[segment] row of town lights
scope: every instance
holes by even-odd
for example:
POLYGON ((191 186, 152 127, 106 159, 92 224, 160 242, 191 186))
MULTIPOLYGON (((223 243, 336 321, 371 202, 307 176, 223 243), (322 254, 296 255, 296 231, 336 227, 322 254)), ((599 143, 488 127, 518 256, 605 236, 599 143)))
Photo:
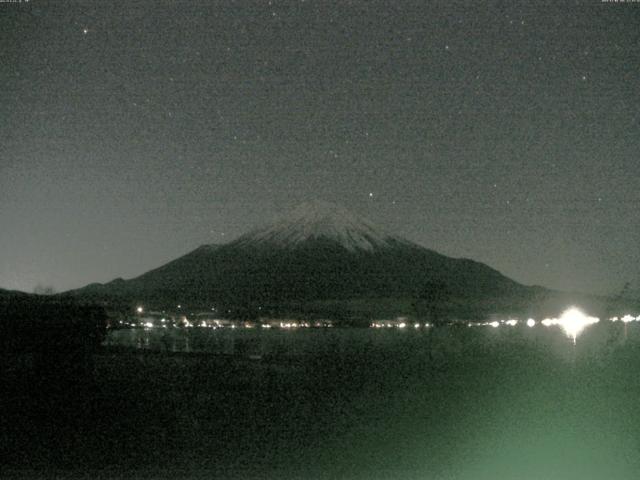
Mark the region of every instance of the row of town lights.
MULTIPOLYGON (((553 326, 557 326, 561 327, 567 336, 575 343, 578 335, 588 326, 600 322, 599 318, 586 315, 576 307, 572 307, 563 312, 559 318, 546 318, 538 322, 546 327, 553 326)), ((467 326, 472 327, 489 326, 496 329, 502 325, 513 326, 519 325, 520 321, 516 319, 509 319, 507 320, 495 320, 487 322, 469 322, 467 326)), ((407 324, 401 321, 376 321, 371 324, 371 328, 405 328, 407 324)), ((640 322, 640 315, 636 317, 628 314, 622 317, 613 317, 608 320, 615 322, 619 321, 625 323, 634 322, 640 322)), ((529 318, 524 323, 531 328, 535 327, 538 323, 535 319, 529 318)), ((421 324, 415 323, 414 328, 420 328, 421 324)), ((425 322, 424 326, 428 327, 431 325, 425 322)))
MULTIPOLYGON (((578 335, 588 326, 600 322, 599 318, 589 316, 585 314, 576 307, 572 307, 567 310, 558 318, 546 318, 540 321, 543 326, 547 327, 556 325, 561 327, 570 338, 575 342, 578 335)), ((489 326, 496 328, 501 325, 514 326, 519 325, 519 320, 515 319, 509 319, 507 320, 496 320, 489 322, 469 322, 468 327, 489 326)), ((408 324, 404 319, 399 319, 395 321, 376 321, 371 324, 371 328, 391 328, 395 327, 401 329, 406 328, 408 324)), ((615 322, 619 321, 625 323, 635 322, 640 322, 640 315, 636 317, 628 314, 621 317, 613 317, 608 320, 615 322)), ((280 322, 280 328, 293 328, 310 326, 307 322, 280 322)), ((528 327, 534 327, 538 323, 532 317, 525 322, 528 327)), ((416 330, 423 326, 427 328, 432 325, 428 323, 414 323, 413 326, 416 330)), ((144 313, 144 306, 139 306, 135 309, 138 314, 144 313)), ((152 322, 146 322, 144 325, 149 328, 154 326, 152 322)), ((185 326, 194 326, 189 321, 185 319, 185 326)), ((204 320, 200 325, 202 328, 208 326, 204 320)), ((264 328, 268 328, 272 325, 263 325, 264 328)), ((180 309, 183 307, 179 304, 176 308, 180 309)), ((215 306, 210 309, 215 312, 215 306)), ((235 324, 230 326, 234 328, 235 324)))

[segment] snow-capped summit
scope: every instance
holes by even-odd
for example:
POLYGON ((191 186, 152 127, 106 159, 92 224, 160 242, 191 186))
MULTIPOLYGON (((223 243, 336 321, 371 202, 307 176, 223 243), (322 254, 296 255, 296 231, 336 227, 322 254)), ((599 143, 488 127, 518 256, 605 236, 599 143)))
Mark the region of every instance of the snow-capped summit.
POLYGON ((394 243, 402 240, 385 232, 366 219, 338 205, 323 201, 314 201, 301 204, 291 212, 271 225, 255 230, 237 239, 235 243, 244 245, 251 244, 267 244, 286 248, 293 247, 309 240, 325 240, 334 241, 350 251, 362 250, 369 251, 390 246, 394 243))
POLYGON ((268 304, 273 315, 316 315, 320 318, 342 318, 364 307, 372 317, 388 312, 407 314, 408 299, 416 299, 437 285, 443 285, 447 294, 460 300, 450 305, 476 305, 486 301, 489 308, 509 302, 525 305, 533 297, 540 294, 509 279, 490 267, 470 260, 450 258, 379 229, 369 221, 339 206, 326 202, 304 203, 273 224, 250 232, 227 244, 202 246, 185 255, 133 279, 89 286, 67 293, 92 302, 112 302, 117 305, 146 303, 167 306, 187 303, 202 308, 213 305, 223 305, 235 315, 262 315, 261 307, 268 304))

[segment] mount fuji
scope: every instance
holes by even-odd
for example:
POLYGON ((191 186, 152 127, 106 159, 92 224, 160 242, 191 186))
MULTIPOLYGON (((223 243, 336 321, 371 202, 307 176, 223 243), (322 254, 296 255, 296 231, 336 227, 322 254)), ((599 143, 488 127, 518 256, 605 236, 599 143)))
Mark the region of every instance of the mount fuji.
POLYGON ((130 307, 139 302, 165 309, 181 304, 196 310, 216 305, 233 315, 257 316, 266 312, 275 315, 314 315, 318 316, 375 315, 411 313, 418 300, 443 302, 456 315, 484 314, 492 312, 526 308, 532 299, 546 293, 546 289, 521 285, 488 266, 471 260, 448 257, 385 231, 364 218, 337 205, 325 201, 303 204, 272 224, 249 232, 229 243, 221 245, 204 245, 173 261, 130 280, 117 279, 106 284, 94 284, 63 294, 103 303, 130 307))
POLYGON ((366 219, 355 214, 340 206, 328 202, 319 201, 301 204, 287 216, 269 226, 255 230, 239 238, 234 243, 241 246, 261 245, 289 249, 297 248, 306 242, 320 240, 334 243, 351 252, 364 251, 371 252, 392 247, 396 244, 406 242, 385 232, 366 219))

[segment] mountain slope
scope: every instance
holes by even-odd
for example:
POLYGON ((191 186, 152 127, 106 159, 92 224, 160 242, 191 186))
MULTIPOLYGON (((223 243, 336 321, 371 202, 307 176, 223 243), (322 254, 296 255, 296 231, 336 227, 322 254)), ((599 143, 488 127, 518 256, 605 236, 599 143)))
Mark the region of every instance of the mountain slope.
POLYGON ((131 280, 116 280, 104 285, 94 284, 67 294, 103 301, 130 303, 140 301, 148 304, 174 306, 179 303, 202 307, 214 304, 246 309, 261 305, 295 305, 302 306, 311 302, 363 299, 413 299, 423 297, 434 284, 447 293, 447 298, 462 302, 493 300, 522 302, 538 292, 513 281, 486 265, 466 259, 455 259, 442 255, 379 229, 367 220, 333 204, 319 202, 302 205, 275 223, 248 233, 225 245, 205 245, 167 264, 131 280))
POLYGON ((33 295, 24 292, 13 290, 0 289, 0 301, 8 301, 16 299, 32 297, 33 295))

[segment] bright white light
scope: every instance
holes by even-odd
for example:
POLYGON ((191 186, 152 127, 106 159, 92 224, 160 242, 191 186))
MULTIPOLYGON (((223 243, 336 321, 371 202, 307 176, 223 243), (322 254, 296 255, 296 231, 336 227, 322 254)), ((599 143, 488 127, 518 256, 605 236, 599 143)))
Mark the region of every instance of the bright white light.
POLYGON ((139 314, 143 313, 143 311, 144 311, 142 306, 138 306, 136 310, 139 314))
POLYGON ((420 326, 420 324, 419 323, 415 323, 414 326, 414 328, 418 329, 420 326))
POLYGON ((621 318, 621 322, 628 323, 636 320, 635 319, 633 316, 629 315, 626 315, 621 318))
POLYGON ((536 323, 537 322, 533 319, 531 318, 527 320, 527 326, 530 327, 534 327, 536 323))
POLYGON ((500 323, 497 321, 492 321, 494 322, 490 322, 489 325, 494 328, 495 328, 499 327, 500 323))
POLYGON ((557 322, 563 329, 567 335, 571 338, 575 344, 577 336, 589 325, 599 322, 599 319, 594 317, 590 317, 586 315, 578 309, 573 307, 564 312, 557 322))
POLYGON ((145 327, 150 328, 152 328, 154 326, 152 322, 146 322, 145 325, 145 327))
POLYGON ((398 323, 398 328, 405 328, 406 326, 407 325, 403 322, 399 324, 398 323))
POLYGON ((514 319, 509 319, 511 320, 507 320, 505 323, 510 326, 514 326, 517 325, 518 321, 514 319))

